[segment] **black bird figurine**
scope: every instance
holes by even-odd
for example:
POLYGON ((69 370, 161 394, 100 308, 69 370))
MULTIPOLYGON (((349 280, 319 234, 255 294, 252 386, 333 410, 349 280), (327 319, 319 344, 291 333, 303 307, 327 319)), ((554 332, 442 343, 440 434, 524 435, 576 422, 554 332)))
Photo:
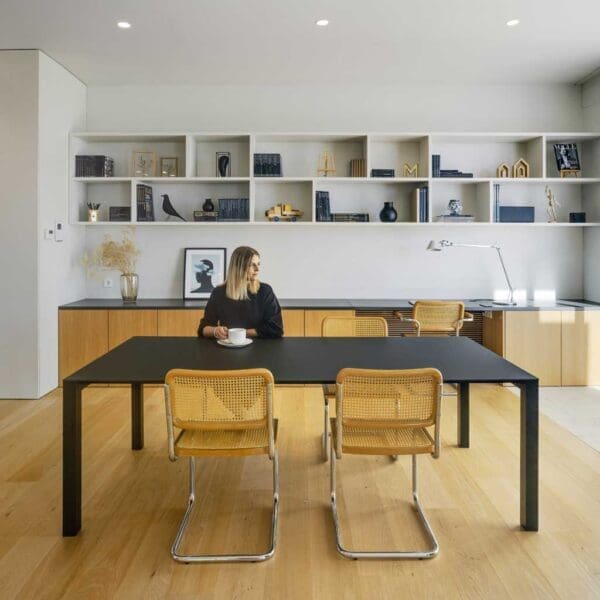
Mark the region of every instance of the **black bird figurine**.
POLYGON ((176 210, 173 206, 167 194, 160 195, 163 198, 162 209, 168 216, 167 219, 171 216, 177 217, 183 221, 186 221, 176 210))

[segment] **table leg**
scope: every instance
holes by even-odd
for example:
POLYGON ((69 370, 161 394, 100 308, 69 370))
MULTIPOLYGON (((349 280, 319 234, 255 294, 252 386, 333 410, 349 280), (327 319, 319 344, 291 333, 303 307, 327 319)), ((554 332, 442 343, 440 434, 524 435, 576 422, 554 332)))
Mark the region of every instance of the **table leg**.
POLYGON ((84 386, 79 384, 64 382, 63 387, 63 536, 76 536, 81 528, 81 494, 82 490, 81 477, 81 461, 82 449, 81 426, 81 394, 84 386))
POLYGON ((520 520, 522 528, 529 531, 538 531, 538 514, 539 508, 538 504, 539 482, 539 385, 538 380, 519 385, 520 389, 520 405, 521 413, 520 436, 520 520))
POLYGON ((132 450, 141 450, 144 446, 144 416, 143 385, 138 383, 133 383, 131 386, 131 405, 132 427, 132 450))
POLYGON ((458 446, 461 447, 466 448, 470 447, 470 388, 468 382, 463 382, 458 385, 457 410, 457 430, 458 446))

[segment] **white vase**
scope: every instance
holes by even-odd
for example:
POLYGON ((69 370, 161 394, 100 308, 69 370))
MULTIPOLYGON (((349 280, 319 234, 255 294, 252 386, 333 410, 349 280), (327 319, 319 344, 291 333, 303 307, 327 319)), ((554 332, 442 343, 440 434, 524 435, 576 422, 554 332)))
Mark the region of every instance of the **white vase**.
POLYGON ((122 274, 120 280, 120 286, 122 298, 124 302, 135 302, 137 298, 138 290, 138 275, 133 273, 129 274, 122 274))

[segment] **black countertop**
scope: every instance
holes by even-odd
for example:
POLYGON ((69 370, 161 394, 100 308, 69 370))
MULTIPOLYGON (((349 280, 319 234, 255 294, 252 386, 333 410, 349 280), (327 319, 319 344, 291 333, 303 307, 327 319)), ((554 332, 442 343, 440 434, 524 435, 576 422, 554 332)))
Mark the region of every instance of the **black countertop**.
MULTIPOLYGON (((414 300, 404 299, 280 299, 280 303, 283 309, 292 309, 333 310, 338 309, 357 310, 361 309, 370 310, 381 310, 410 309, 414 300)), ((178 299, 139 299, 134 303, 124 302, 120 299, 83 299, 78 301, 60 306, 59 309, 185 309, 204 309, 207 301, 194 301, 178 299)), ((493 305, 491 299, 472 299, 464 300, 466 310, 472 312, 495 311, 530 311, 553 310, 566 311, 575 310, 600 310, 600 303, 586 300, 558 300, 554 302, 538 302, 530 301, 520 303, 516 306, 505 306, 493 305)))

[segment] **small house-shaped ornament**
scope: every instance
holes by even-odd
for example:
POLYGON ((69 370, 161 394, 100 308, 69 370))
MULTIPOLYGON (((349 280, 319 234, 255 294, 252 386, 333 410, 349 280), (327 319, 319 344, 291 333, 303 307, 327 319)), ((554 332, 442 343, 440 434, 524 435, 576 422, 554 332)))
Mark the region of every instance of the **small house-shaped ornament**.
POLYGON ((520 158, 513 166, 513 178, 529 178, 530 169, 529 165, 524 159, 520 158))
POLYGON ((510 167, 505 163, 501 163, 497 168, 497 177, 500 178, 509 178, 510 176, 510 167))

